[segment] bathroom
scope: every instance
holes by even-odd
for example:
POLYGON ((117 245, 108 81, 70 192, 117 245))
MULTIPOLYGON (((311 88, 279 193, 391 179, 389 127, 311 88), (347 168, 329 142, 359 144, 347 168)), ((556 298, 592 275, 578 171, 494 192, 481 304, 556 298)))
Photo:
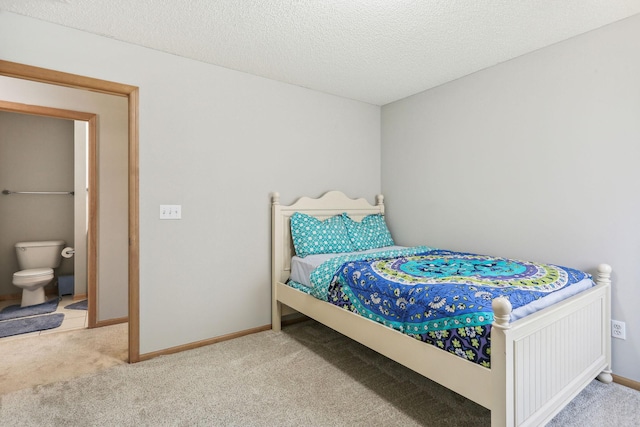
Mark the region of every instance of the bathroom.
MULTIPOLYGON (((14 246, 16 242, 51 240, 64 240, 67 247, 74 247, 76 253, 70 258, 63 257, 60 267, 56 269, 56 276, 65 276, 64 293, 74 300, 85 299, 87 294, 86 252, 87 218, 86 178, 87 126, 84 122, 3 111, 0 111, 0 189, 15 192, 72 192, 76 194, 0 194, 0 295, 0 301, 19 300, 22 290, 12 284, 13 273, 19 270, 14 246)), ((48 300, 58 295, 57 284, 55 280, 44 288, 48 300)))
MULTIPOLYGON (((63 118, 72 129, 81 124, 88 128, 89 142, 89 155, 71 152, 85 146, 86 136, 80 144, 67 138, 68 154, 63 155, 54 150, 51 156, 58 156, 55 160, 50 158, 33 173, 51 177, 46 189, 50 189, 54 179, 65 179, 60 183, 62 191, 75 191, 75 195, 0 195, 0 267, 0 299, 8 290, 15 295, 19 290, 11 284, 14 268, 18 268, 13 244, 25 240, 24 235, 16 236, 10 242, 5 236, 6 231, 14 227, 11 221, 6 219, 6 209, 16 210, 16 202, 33 206, 34 221, 47 224, 52 228, 67 227, 69 237, 56 235, 51 238, 64 240, 76 249, 75 255, 61 265, 61 272, 72 271, 75 277, 75 297, 88 297, 88 328, 94 328, 128 321, 129 247, 129 150, 128 99, 123 97, 4 76, 0 76, 0 111, 27 115, 39 114, 38 119, 50 117, 63 118), (55 204, 74 203, 74 213, 68 213, 72 208, 67 204, 66 212, 58 217, 65 225, 55 226, 53 216, 38 212, 37 202, 55 204), (86 242, 87 219, 88 220, 91 240, 83 255, 82 245, 86 242), (86 209, 86 180, 89 176, 89 210, 86 209), (74 166, 74 160, 86 159, 88 165, 74 166), (81 277, 81 267, 86 267, 86 278, 81 277), (86 220, 78 219, 83 215, 89 215, 86 220), (75 235, 83 238, 69 241, 75 235)), ((4 171, 14 169, 6 160, 0 147, 0 190, 25 191, 24 181, 16 178, 26 176, 26 172, 18 171, 15 178, 4 171), (11 189, 5 179, 7 174, 11 180, 11 189)), ((45 150, 44 146, 52 142, 46 137, 34 143, 38 150, 45 150)), ((21 152, 23 143, 19 136, 11 149, 21 152)), ((32 236, 32 227, 26 227, 25 232, 32 236)), ((39 241, 45 237, 33 236, 39 241)), ((17 217, 18 222, 28 222, 17 217)), ((84 134, 84 130, 72 134, 84 134)), ((25 149, 23 156, 29 156, 25 149)))

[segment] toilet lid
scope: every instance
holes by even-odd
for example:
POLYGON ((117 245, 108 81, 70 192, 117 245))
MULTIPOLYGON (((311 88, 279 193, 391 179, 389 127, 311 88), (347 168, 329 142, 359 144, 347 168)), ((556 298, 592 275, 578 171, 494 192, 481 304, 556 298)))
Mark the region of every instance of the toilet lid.
POLYGON ((45 276, 49 275, 53 273, 53 269, 49 268, 38 268, 34 269, 31 269, 19 271, 15 273, 14 272, 14 277, 34 277, 45 276))

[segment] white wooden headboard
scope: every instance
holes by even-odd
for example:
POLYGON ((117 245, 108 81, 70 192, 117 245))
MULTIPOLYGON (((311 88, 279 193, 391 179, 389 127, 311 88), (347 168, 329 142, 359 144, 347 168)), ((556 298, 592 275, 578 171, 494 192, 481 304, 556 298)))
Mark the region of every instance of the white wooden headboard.
POLYGON ((291 257, 295 254, 290 229, 290 217, 296 212, 304 213, 322 220, 345 212, 355 220, 360 220, 370 214, 384 214, 383 195, 376 195, 376 205, 371 205, 365 198, 351 199, 341 192, 337 191, 329 191, 317 199, 302 197, 289 206, 280 205, 279 199, 280 195, 276 192, 272 193, 272 284, 279 282, 283 283, 289 278, 291 257))

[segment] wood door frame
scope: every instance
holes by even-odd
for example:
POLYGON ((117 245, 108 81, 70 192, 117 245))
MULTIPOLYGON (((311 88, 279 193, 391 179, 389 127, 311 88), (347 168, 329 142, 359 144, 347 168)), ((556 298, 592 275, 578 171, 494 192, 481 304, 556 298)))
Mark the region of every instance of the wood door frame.
MULTIPOLYGON (((113 95, 126 97, 128 101, 128 191, 128 227, 129 247, 128 260, 128 320, 129 324, 128 347, 129 363, 134 363, 140 361, 140 345, 139 332, 140 328, 139 307, 139 125, 138 121, 139 97, 139 87, 97 79, 6 61, 0 59, 0 75, 21 79, 113 95)), ((89 201, 89 209, 97 209, 97 196, 94 205, 89 201)), ((41 107, 22 105, 26 108, 36 109, 41 107)), ((88 178, 96 183, 97 176, 88 178)), ((68 110, 59 110, 69 113, 78 113, 68 110)), ((92 247, 88 243, 88 256, 92 247)), ((93 115, 93 125, 95 130, 95 115, 93 115)), ((97 283, 94 276, 93 284, 97 283)), ((95 306, 93 312, 96 313, 95 306)))

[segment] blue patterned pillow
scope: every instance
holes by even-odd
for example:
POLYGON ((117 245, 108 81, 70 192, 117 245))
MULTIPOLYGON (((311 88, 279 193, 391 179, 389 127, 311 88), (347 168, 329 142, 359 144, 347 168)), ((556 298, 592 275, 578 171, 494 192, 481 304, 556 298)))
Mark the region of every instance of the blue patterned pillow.
POLYGON ((297 212, 291 216, 291 233, 296 253, 299 257, 303 257, 313 254, 338 253, 350 252, 354 251, 351 241, 343 220, 343 217, 339 215, 329 218, 323 221, 311 216, 297 212))
POLYGON ((389 246, 393 246, 394 242, 388 229, 383 215, 379 214, 374 214, 364 217, 361 222, 354 221, 345 213, 343 213, 343 219, 353 246, 356 251, 372 249, 389 246))

